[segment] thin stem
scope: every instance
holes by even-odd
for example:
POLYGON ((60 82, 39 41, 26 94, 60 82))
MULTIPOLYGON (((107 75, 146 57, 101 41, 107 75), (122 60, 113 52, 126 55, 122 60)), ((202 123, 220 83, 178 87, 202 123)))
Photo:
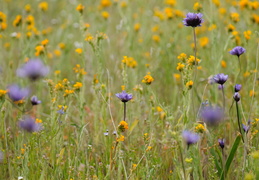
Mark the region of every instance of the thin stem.
MULTIPOLYGON (((194 86, 195 90, 197 86, 196 85, 197 70, 198 72, 197 67, 198 64, 196 60, 197 58, 197 49, 196 36, 195 27, 193 27, 193 31, 194 45, 194 55, 195 59, 194 62, 195 60, 194 65, 194 80, 193 80, 195 87, 194 86)), ((193 91, 191 92, 192 98, 192 103, 193 115, 195 118, 195 112, 194 99, 194 95, 193 91)))
POLYGON ((183 171, 184 177, 185 180, 187 179, 186 174, 185 167, 184 163, 183 156, 181 148, 179 141, 178 143, 179 149, 181 162, 182 164, 183 171))
POLYGON ((197 65, 197 62, 196 60, 197 56, 196 58, 197 52, 197 48, 196 35, 195 28, 193 28, 194 44, 194 49, 195 61, 195 65, 197 65))
POLYGON ((238 56, 239 67, 239 71, 238 76, 240 75, 241 71, 241 67, 240 56, 238 56))
POLYGON ((225 113, 225 100, 224 87, 222 84, 221 86, 223 99, 223 110, 225 113))
POLYGON ((242 177, 243 180, 246 165, 247 153, 247 135, 248 134, 244 133, 244 137, 245 135, 244 140, 245 140, 244 143, 244 152, 243 157, 244 155, 243 162, 242 177))
POLYGON ((124 102, 124 121, 126 121, 126 102, 124 102))
POLYGON ((225 169, 224 163, 225 165, 224 154, 224 149, 222 148, 221 147, 222 151, 222 163, 223 175, 224 179, 225 177, 225 170, 224 167, 225 169))
POLYGON ((243 143, 244 142, 243 133, 241 129, 241 126, 239 114, 238 102, 236 102, 236 104, 237 116, 239 129, 242 139, 243 143))

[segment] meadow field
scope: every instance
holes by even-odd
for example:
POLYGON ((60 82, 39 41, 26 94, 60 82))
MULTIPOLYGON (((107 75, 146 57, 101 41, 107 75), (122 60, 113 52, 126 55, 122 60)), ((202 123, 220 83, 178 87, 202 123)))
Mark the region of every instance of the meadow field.
POLYGON ((144 180, 148 179, 195 180, 227 179, 236 180, 259 180, 259 88, 258 64, 259 60, 259 0, 89 0, 0 0, 0 176, 0 180, 83 180, 87 179, 144 180))

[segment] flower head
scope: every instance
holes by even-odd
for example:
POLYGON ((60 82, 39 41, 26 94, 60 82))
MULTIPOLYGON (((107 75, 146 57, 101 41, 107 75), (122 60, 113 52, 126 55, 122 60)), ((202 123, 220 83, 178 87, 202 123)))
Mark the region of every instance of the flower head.
POLYGON ((208 107, 203 107, 201 111, 201 114, 200 115, 202 119, 207 125, 211 126, 219 124, 223 119, 224 115, 224 111, 220 108, 218 107, 206 106, 208 107))
POLYGON ((124 91, 120 92, 122 93, 117 93, 116 95, 121 101, 125 103, 126 102, 130 101, 133 97, 132 94, 129 94, 124 91))
POLYGON ((239 98, 241 98, 239 93, 238 92, 234 92, 236 93, 233 95, 234 100, 237 102, 241 99, 239 98))
POLYGON ((223 75, 225 74, 221 73, 216 75, 213 77, 213 80, 217 83, 222 85, 227 81, 228 77, 228 75, 223 75))
POLYGON ((200 138, 198 134, 190 132, 191 131, 185 130, 184 130, 182 134, 182 135, 188 146, 192 144, 194 144, 198 142, 199 138, 200 138))
POLYGON ((219 146, 223 149, 225 146, 225 139, 218 139, 219 146))
POLYGON ((31 99, 31 104, 33 105, 37 105, 41 103, 40 99, 39 101, 37 97, 38 96, 32 96, 31 99))
POLYGON ((250 128, 250 125, 247 125, 247 126, 243 124, 242 123, 242 127, 245 133, 249 133, 248 132, 250 128))
POLYGON ((241 84, 236 84, 234 88, 235 93, 236 92, 239 92, 241 90, 242 86, 241 84))
POLYGON ((245 48, 244 48, 240 46, 237 46, 230 51, 228 52, 232 55, 237 55, 238 57, 244 53, 246 52, 245 48))
POLYGON ((24 116, 22 120, 20 121, 19 122, 19 127, 24 130, 31 133, 33 132, 37 132, 41 130, 42 128, 43 127, 39 124, 41 123, 37 123, 34 121, 36 120, 29 116, 24 116))
POLYGON ((28 62, 18 69, 17 70, 17 75, 21 77, 27 77, 31 80, 34 81, 38 79, 47 75, 49 71, 49 67, 46 67, 42 62, 40 59, 32 59, 28 61, 28 62))
POLYGON ((203 14, 199 13, 187 13, 186 18, 184 18, 183 22, 185 26, 189 26, 194 27, 201 26, 201 23, 205 22, 204 21, 202 18, 203 14))
POLYGON ((8 88, 8 95, 11 100, 15 102, 18 101, 25 99, 29 94, 29 89, 27 88, 21 88, 16 84, 12 84, 14 85, 10 85, 8 88))

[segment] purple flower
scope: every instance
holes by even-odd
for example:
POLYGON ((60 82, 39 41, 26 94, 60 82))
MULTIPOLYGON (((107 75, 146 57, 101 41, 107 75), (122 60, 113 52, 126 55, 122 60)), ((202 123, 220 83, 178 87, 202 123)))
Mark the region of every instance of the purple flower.
POLYGON ((193 144, 197 143, 200 138, 198 134, 190 132, 191 131, 185 130, 184 130, 182 134, 182 135, 188 146, 193 144))
POLYGON ((116 95, 121 101, 125 103, 126 102, 127 102, 133 98, 132 94, 129 94, 124 91, 120 92, 122 93, 117 93, 116 95))
POLYGON ((247 126, 243 124, 242 123, 242 127, 245 133, 249 133, 248 132, 250 128, 250 126, 248 124, 247 126))
POLYGON ((23 120, 19 121, 19 127, 24 130, 31 133, 33 132, 37 132, 41 130, 42 128, 43 127, 39 124, 41 123, 37 123, 34 121, 36 120, 29 116, 25 116, 24 115, 23 120))
POLYGON ((213 78, 215 82, 222 85, 227 81, 228 77, 228 75, 225 75, 222 73, 215 75, 213 78))
POLYGON ((240 46, 237 46, 230 51, 228 52, 232 55, 237 55, 238 57, 244 53, 246 52, 245 48, 244 48, 240 46))
POLYGON ((41 103, 40 99, 39 101, 37 97, 38 96, 32 96, 31 99, 31 104, 33 105, 37 105, 41 103))
POLYGON ((186 18, 184 18, 183 22, 185 26, 189 26, 194 27, 201 26, 201 23, 205 22, 204 21, 202 18, 203 14, 199 13, 189 13, 191 12, 187 13, 186 18))
POLYGON ((241 98, 239 93, 238 92, 234 92, 236 93, 233 95, 234 100, 237 102, 241 99, 239 98, 241 98))
POLYGON ((224 112, 221 108, 217 107, 208 106, 203 108, 202 109, 200 115, 201 118, 207 125, 212 126, 219 124, 224 118, 224 112))
POLYGON ((223 149, 225 146, 225 139, 218 139, 219 146, 223 149))
POLYGON ((23 67, 18 68, 16 72, 18 76, 23 77, 27 77, 31 80, 34 81, 42 77, 46 76, 49 72, 49 67, 45 66, 40 59, 32 59, 22 66, 23 67))
POLYGON ((241 90, 242 86, 241 84, 236 84, 234 88, 235 93, 236 92, 239 92, 241 90))
POLYGON ((13 85, 8 86, 8 95, 11 100, 15 102, 18 101, 25 99, 29 94, 29 89, 27 88, 20 88, 17 84, 13 84, 13 85))

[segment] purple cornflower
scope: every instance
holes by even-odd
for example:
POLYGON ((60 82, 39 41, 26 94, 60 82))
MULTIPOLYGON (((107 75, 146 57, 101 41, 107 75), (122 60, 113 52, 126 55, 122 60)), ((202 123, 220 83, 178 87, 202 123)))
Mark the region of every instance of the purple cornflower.
POLYGON ((127 102, 133 98, 132 94, 129 94, 124 91, 120 92, 122 93, 117 93, 116 95, 121 101, 125 103, 126 102, 127 102))
POLYGON ((188 148, 190 144, 191 145, 197 143, 200 138, 198 134, 190 132, 191 131, 185 130, 182 132, 182 135, 188 146, 188 148))
POLYGON ((43 127, 39 124, 41 123, 37 123, 34 121, 36 120, 29 116, 25 116, 24 115, 23 120, 19 121, 19 127, 24 130, 31 133, 33 132, 37 132, 41 130, 42 128, 43 127))
POLYGON ((241 84, 236 84, 234 88, 235 93, 236 92, 239 92, 241 90, 242 86, 241 84))
POLYGON ((29 94, 29 89, 27 88, 20 88, 17 84, 13 84, 13 85, 8 86, 8 95, 11 100, 15 102, 18 101, 22 100, 28 96, 29 94))
POLYGON ((221 108, 217 107, 207 106, 208 107, 204 107, 201 111, 200 116, 203 121, 208 125, 211 126, 219 124, 224 118, 224 112, 221 108))
POLYGON ((187 13, 186 18, 184 18, 183 22, 185 26, 189 26, 194 27, 201 26, 201 23, 205 22, 204 21, 202 18, 203 14, 199 13, 189 13, 191 12, 187 13))
POLYGON ((238 57, 244 53, 246 52, 245 48, 244 48, 240 46, 237 46, 230 51, 228 52, 232 55, 237 55, 238 57))
POLYGON ((213 78, 215 82, 222 85, 227 81, 228 77, 228 75, 225 75, 222 73, 215 75, 213 78))
POLYGON ((225 146, 225 139, 218 139, 219 146, 223 149, 225 146))
POLYGON ((242 123, 242 127, 245 133, 249 133, 248 132, 250 128, 250 125, 247 125, 247 126, 243 124, 242 123))
POLYGON ((33 105, 37 105, 41 103, 40 99, 39 101, 37 97, 38 96, 32 96, 31 99, 31 104, 33 105))
POLYGON ((18 76, 23 77, 27 77, 31 80, 34 81, 42 77, 46 76, 49 72, 49 67, 45 66, 40 59, 30 59, 27 63, 22 66, 23 67, 18 68, 16 72, 18 76))
POLYGON ((234 100, 237 102, 241 99, 239 98, 241 98, 239 93, 238 92, 234 92, 236 93, 233 95, 234 100))

